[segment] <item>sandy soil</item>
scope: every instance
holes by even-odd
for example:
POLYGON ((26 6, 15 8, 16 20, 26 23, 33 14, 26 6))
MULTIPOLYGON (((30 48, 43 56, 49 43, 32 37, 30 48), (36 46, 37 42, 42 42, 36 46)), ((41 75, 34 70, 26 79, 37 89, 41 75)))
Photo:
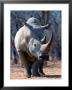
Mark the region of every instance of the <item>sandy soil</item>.
POLYGON ((61 77, 61 61, 51 61, 53 62, 48 62, 46 66, 45 66, 43 70, 45 71, 43 72, 47 75, 44 77, 35 77, 27 78, 24 74, 24 68, 21 68, 20 66, 13 64, 15 65, 11 65, 11 69, 10 76, 11 79, 60 79, 61 77))

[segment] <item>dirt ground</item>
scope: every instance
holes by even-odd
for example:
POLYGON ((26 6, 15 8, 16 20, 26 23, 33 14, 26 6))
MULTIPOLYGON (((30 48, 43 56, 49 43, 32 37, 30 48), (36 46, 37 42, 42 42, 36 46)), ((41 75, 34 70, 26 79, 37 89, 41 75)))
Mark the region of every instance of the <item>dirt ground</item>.
POLYGON ((35 77, 27 78, 24 74, 24 68, 21 67, 15 64, 13 65, 11 65, 10 76, 11 79, 60 79, 61 77, 61 61, 57 61, 59 60, 55 61, 48 61, 47 65, 45 66, 44 66, 43 70, 46 75, 45 77, 35 77))

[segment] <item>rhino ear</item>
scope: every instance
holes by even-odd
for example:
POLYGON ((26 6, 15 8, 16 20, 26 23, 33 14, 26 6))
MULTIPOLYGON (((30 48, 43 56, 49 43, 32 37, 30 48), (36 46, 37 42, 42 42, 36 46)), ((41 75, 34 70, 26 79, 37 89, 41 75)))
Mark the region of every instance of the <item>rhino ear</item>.
POLYGON ((25 22, 25 27, 26 25, 29 29, 33 29, 33 27, 26 23, 25 22))
POLYGON ((41 40, 41 44, 45 44, 46 42, 46 34, 41 40))

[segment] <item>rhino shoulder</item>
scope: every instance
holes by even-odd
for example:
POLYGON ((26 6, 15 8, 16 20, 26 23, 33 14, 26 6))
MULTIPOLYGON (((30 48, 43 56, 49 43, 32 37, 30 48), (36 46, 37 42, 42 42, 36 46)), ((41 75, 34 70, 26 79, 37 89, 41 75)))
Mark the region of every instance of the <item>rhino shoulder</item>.
POLYGON ((28 42, 28 43, 31 37, 32 37, 32 33, 31 33, 31 30, 27 27, 25 25, 18 30, 15 37, 15 46, 17 49, 20 49, 20 47, 23 47, 24 49, 25 45, 27 45, 28 42), (24 47, 23 46, 24 46, 24 47))

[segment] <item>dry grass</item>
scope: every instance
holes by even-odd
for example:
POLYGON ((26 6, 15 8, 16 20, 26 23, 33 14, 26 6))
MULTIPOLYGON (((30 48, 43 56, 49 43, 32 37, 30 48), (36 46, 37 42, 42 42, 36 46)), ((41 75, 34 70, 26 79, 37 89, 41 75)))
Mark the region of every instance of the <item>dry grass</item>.
POLYGON ((12 65, 11 68, 10 78, 13 79, 60 79, 61 77, 61 61, 50 61, 52 62, 49 61, 47 65, 45 65, 47 66, 43 68, 45 69, 43 69, 45 74, 47 75, 44 77, 33 77, 29 78, 25 77, 24 72, 24 68, 22 68, 16 65, 12 65))

